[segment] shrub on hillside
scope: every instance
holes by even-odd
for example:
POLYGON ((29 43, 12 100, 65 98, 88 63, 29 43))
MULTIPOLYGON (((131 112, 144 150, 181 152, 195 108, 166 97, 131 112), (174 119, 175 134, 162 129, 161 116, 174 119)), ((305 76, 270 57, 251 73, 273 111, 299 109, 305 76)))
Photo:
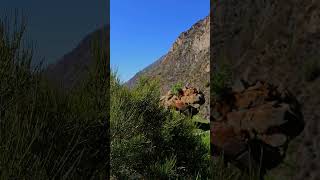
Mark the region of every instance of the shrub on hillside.
POLYGON ((175 95, 179 95, 179 94, 182 90, 183 86, 181 82, 179 82, 175 84, 171 87, 171 92, 175 95))
POLYGON ((220 66, 214 71, 213 72, 213 79, 211 80, 211 84, 210 88, 212 88, 213 93, 214 91, 215 96, 218 96, 222 94, 226 89, 231 82, 231 72, 230 67, 224 64, 223 64, 220 66))
POLYGON ((196 128, 193 122, 180 114, 164 110, 159 104, 159 99, 160 95, 158 83, 153 81, 142 78, 136 87, 132 89, 119 85, 119 81, 114 74, 111 79, 111 107, 110 111, 111 123, 111 174, 119 178, 131 178, 135 177, 144 178, 166 178, 193 177, 200 173, 205 177, 208 175, 209 157, 209 148, 201 140, 202 137, 195 135, 194 131, 196 128))

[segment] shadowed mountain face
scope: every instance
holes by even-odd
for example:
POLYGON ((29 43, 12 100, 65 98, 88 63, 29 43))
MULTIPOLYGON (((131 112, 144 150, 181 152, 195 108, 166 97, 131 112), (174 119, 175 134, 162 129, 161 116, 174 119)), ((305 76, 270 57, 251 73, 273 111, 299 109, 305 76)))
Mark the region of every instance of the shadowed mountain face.
POLYGON ((94 43, 98 43, 98 46, 101 47, 107 48, 107 42, 109 42, 109 26, 104 26, 104 27, 95 31, 91 33, 82 40, 77 47, 70 52, 65 55, 54 64, 49 65, 47 69, 46 68, 46 73, 49 79, 60 86, 68 89, 81 82, 85 77, 90 67, 94 61, 92 54, 92 47, 94 43))
POLYGON ((287 156, 287 162, 291 168, 281 167, 273 170, 282 176, 273 179, 289 179, 306 180, 319 179, 320 173, 320 153, 319 149, 320 135, 320 125, 319 121, 320 115, 320 95, 319 97, 320 85, 320 1, 308 0, 290 0, 286 1, 278 0, 263 1, 257 0, 246 0, 242 1, 234 0, 225 0, 212 2, 212 14, 213 18, 212 25, 212 39, 211 43, 212 47, 211 55, 215 62, 227 62, 231 65, 234 79, 242 78, 250 82, 261 80, 289 89, 297 98, 302 105, 302 111, 306 125, 300 136, 291 143, 290 143, 287 156))
POLYGON ((136 83, 138 78, 142 76, 145 76, 159 79, 161 84, 161 92, 163 95, 175 84, 179 82, 185 84, 189 83, 189 85, 197 88, 205 94, 206 104, 201 108, 200 113, 204 118, 209 119, 209 81, 210 75, 209 52, 209 42, 210 28, 209 17, 204 18, 206 19, 201 20, 195 24, 187 31, 182 33, 175 42, 168 53, 140 72, 138 73, 125 84, 132 87, 136 83))

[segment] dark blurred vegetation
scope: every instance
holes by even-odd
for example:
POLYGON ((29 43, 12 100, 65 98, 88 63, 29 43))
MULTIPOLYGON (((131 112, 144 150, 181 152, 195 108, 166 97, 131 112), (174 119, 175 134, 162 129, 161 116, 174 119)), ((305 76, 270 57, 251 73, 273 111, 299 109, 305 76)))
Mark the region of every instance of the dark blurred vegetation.
POLYGON ((231 70, 230 65, 221 63, 219 67, 214 71, 212 76, 211 83, 210 87, 212 88, 212 95, 215 97, 222 95, 225 91, 226 93, 226 88, 231 85, 232 79, 232 74, 231 70))
POLYGON ((25 18, 18 16, 0 19, 0 179, 105 179, 108 175, 108 139, 107 122, 109 103, 108 91, 109 81, 107 60, 109 53, 106 52, 107 48, 93 47, 93 53, 96 64, 90 69, 89 76, 83 82, 73 89, 67 92, 56 87, 46 80, 41 65, 32 67, 33 55, 33 46, 28 44, 24 37, 26 27, 25 18))

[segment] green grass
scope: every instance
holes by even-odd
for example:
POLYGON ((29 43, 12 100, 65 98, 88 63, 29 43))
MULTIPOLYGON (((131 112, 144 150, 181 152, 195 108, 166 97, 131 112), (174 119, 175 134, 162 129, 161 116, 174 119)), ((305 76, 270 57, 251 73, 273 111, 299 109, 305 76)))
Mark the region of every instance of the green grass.
POLYGON ((193 115, 192 121, 201 123, 205 124, 209 124, 209 120, 203 118, 199 115, 195 115, 194 117, 193 115))

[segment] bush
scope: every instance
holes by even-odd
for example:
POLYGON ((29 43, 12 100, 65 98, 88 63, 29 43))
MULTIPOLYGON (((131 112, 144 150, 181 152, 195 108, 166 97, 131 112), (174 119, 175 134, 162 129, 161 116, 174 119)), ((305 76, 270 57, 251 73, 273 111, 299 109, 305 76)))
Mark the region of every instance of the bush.
POLYGON ((171 92, 175 95, 179 95, 179 94, 182 90, 183 86, 181 82, 179 82, 175 84, 171 87, 171 92))
POLYGON ((215 96, 218 96, 222 94, 226 89, 229 85, 230 85, 232 76, 231 75, 231 71, 230 67, 224 64, 223 63, 220 67, 213 72, 213 78, 211 81, 211 85, 212 91, 213 91, 215 96))
POLYGON ((121 178, 131 178, 135 177, 146 178, 151 178, 159 177, 163 178, 194 177, 199 173, 204 177, 208 177, 209 155, 209 148, 206 144, 202 143, 202 137, 194 134, 196 128, 193 122, 178 113, 167 111, 159 106, 159 96, 160 98, 159 83, 143 78, 134 89, 129 89, 123 86, 119 85, 119 81, 114 74, 111 79, 111 107, 110 111, 111 123, 111 174, 116 177, 121 178))

